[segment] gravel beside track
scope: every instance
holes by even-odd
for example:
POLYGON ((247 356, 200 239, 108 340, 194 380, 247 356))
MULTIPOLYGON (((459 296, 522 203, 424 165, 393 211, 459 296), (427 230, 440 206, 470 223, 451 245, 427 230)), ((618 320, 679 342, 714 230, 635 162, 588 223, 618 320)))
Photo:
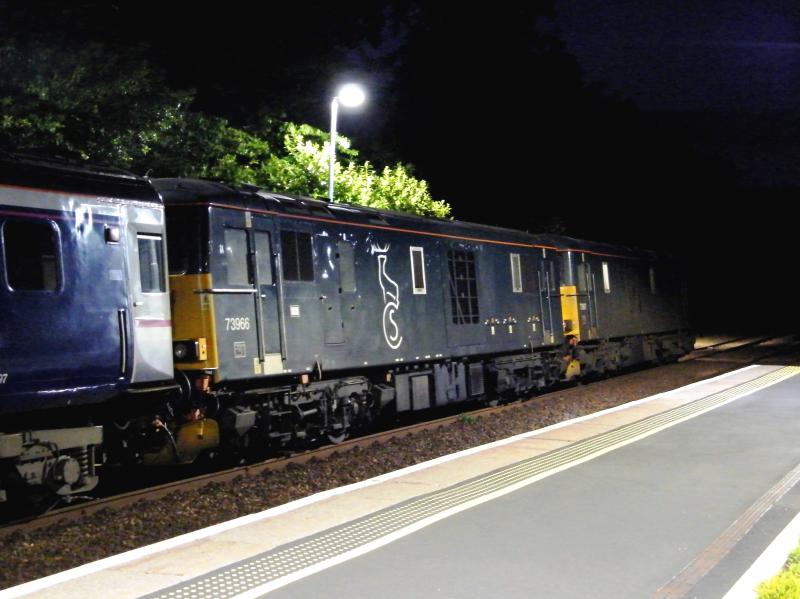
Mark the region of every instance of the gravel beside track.
POLYGON ((285 469, 248 477, 241 477, 227 483, 213 483, 195 491, 175 493, 157 500, 143 501, 119 510, 104 510, 82 519, 27 532, 16 532, 0 539, 0 589, 234 518, 256 512, 322 491, 362 480, 437 457, 594 412, 704 379, 741 366, 740 362, 717 361, 713 362, 693 361, 634 372, 609 379, 553 392, 517 404, 515 408, 476 419, 466 417, 450 425, 390 441, 384 444, 366 446, 301 465, 290 464, 285 469))

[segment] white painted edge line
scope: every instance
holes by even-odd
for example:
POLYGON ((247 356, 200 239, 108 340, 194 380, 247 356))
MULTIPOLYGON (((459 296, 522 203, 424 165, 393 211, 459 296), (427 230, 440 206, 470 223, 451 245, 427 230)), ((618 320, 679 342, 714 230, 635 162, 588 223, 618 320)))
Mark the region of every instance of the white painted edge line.
POLYGON ((331 567, 372 551, 448 517, 500 497, 558 473, 594 459, 615 450, 638 441, 706 413, 779 383, 796 375, 796 373, 790 373, 756 389, 748 390, 719 403, 631 438, 592 453, 583 457, 485 495, 481 496, 417 522, 343 554, 264 584, 233 597, 233 599, 257 599, 265 594, 331 567))
MULTIPOLYGON (((755 368, 766 370, 760 376, 782 367, 750 365, 743 368, 728 372, 681 387, 573 419, 437 458, 369 479, 325 491, 256 513, 247 515, 92 562, 0 591, 0 599, 13 599, 107 569, 122 565, 222 533, 243 526, 292 511, 346 493, 371 486, 460 458, 542 434, 658 399, 668 394, 680 392, 739 374, 755 368)), ((741 384, 748 381, 742 381, 735 384, 741 384)))
POLYGON ((770 578, 780 572, 789 554, 800 542, 800 513, 798 513, 776 537, 764 551, 746 571, 724 596, 723 599, 755 599, 757 595, 755 589, 758 584, 770 578))

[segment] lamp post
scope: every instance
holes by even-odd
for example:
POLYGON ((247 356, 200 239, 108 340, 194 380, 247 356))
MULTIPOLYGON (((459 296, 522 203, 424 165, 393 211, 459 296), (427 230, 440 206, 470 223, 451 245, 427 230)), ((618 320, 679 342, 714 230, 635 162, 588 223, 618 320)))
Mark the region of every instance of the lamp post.
POLYGON ((334 183, 337 124, 337 120, 339 103, 346 107, 356 107, 362 104, 365 99, 365 94, 362 88, 356 84, 351 83, 342 86, 339 90, 337 95, 332 99, 331 106, 331 123, 329 161, 329 191, 328 196, 331 202, 334 198, 334 183))

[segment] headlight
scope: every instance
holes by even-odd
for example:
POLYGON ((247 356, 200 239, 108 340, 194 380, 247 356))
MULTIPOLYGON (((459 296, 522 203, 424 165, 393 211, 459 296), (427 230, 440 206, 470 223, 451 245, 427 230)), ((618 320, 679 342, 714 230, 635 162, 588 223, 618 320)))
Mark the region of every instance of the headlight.
POLYGON ((174 343, 173 350, 174 356, 176 360, 181 361, 185 359, 189 353, 189 349, 186 343, 182 342, 174 343))
POLYGON ((179 340, 173 341, 173 355, 176 362, 190 362, 203 361, 207 360, 207 347, 205 338, 193 340, 179 340))

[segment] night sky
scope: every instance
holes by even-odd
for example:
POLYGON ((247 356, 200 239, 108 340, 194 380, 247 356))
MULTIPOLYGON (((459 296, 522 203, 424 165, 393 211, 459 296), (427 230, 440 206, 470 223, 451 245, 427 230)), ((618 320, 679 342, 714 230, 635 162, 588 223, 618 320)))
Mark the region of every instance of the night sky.
POLYGON ((379 164, 398 160, 413 164, 436 195, 452 204, 456 218, 531 230, 551 230, 578 237, 655 248, 683 259, 690 279, 694 320, 700 331, 798 327, 798 231, 794 214, 800 177, 800 13, 791 1, 705 0, 701 3, 582 0, 476 4, 401 0, 389 3, 246 3, 235 0, 213 5, 178 2, 73 2, 0 0, 0 34, 49 39, 66 50, 86 40, 100 40, 124 51, 143 52, 175 87, 196 89, 196 108, 243 125, 271 113, 327 129, 331 92, 343 79, 359 78, 369 89, 369 103, 358 114, 340 114, 340 129, 366 157, 379 164))

